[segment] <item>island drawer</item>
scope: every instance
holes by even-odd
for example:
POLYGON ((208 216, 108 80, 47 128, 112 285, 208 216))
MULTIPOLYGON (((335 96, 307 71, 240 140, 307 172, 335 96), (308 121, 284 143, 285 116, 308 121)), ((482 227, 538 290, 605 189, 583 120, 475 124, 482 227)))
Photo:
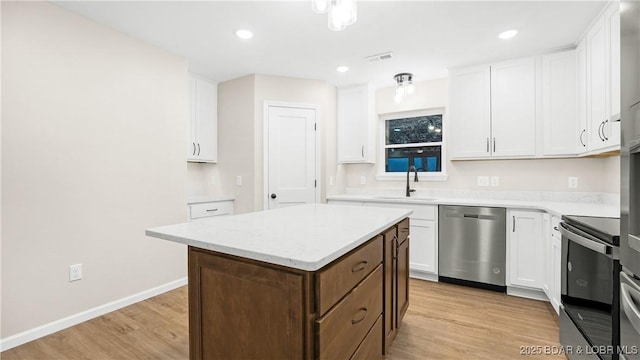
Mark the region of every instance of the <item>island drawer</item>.
POLYGON ((382 326, 383 324, 382 315, 378 317, 378 318, 373 326, 354 354, 351 356, 350 360, 370 360, 383 359, 382 350, 382 346, 381 335, 383 331, 382 326))
MULTIPOLYGON (((349 359, 382 313, 383 277, 382 264, 378 266, 372 273, 350 293, 323 317, 316 321, 318 359, 349 359)), ((378 341, 382 341, 382 330, 378 334, 378 341)))
POLYGON ((322 315, 326 312, 383 261, 383 240, 380 234, 372 240, 358 248, 354 251, 330 265, 316 274, 316 294, 318 314, 322 315))
POLYGON ((194 204, 190 205, 190 219, 195 219, 214 216, 227 215, 233 214, 233 201, 221 201, 219 202, 211 202, 194 204))

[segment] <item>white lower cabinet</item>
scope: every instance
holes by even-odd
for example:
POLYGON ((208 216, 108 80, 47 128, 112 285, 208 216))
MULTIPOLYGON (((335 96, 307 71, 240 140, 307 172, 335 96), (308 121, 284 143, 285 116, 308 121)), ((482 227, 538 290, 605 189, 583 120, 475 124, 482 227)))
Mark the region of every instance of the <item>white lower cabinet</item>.
POLYGON ((411 241, 409 259, 410 276, 428 280, 437 280, 438 263, 437 262, 438 247, 437 232, 437 206, 433 205, 414 204, 383 202, 368 202, 328 200, 328 204, 337 205, 366 206, 396 208, 412 209, 413 212, 410 216, 410 237, 411 241))
POLYGON ((535 211, 513 210, 508 210, 507 215, 508 232, 507 237, 507 249, 509 256, 507 285, 539 290, 543 289, 545 260, 544 247, 544 241, 542 233, 543 213, 535 211))
POLYGON ((560 298, 561 264, 561 236, 558 230, 559 217, 544 214, 543 222, 544 240, 545 245, 544 250, 545 264, 543 289, 555 311, 559 313, 560 298))

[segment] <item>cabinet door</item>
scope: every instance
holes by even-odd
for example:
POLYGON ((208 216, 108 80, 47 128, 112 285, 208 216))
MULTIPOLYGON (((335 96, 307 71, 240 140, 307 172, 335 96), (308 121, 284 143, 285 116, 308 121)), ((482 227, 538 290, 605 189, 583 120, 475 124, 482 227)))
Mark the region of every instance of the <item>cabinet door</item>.
POLYGON ((196 79, 190 75, 188 78, 188 121, 189 127, 188 131, 187 148, 187 160, 195 159, 196 157, 197 146, 196 145, 196 105, 196 79))
POLYGON ((620 119, 620 57, 621 53, 620 42, 621 38, 619 1, 613 1, 604 14, 605 21, 607 46, 606 47, 607 59, 606 70, 607 89, 606 103, 607 111, 610 121, 620 119))
POLYGON ((195 138, 197 147, 196 156, 198 160, 209 162, 213 162, 217 161, 217 84, 198 79, 196 82, 196 136, 195 138))
POLYGON ((410 224, 411 244, 410 261, 409 266, 411 270, 416 270, 421 272, 436 273, 437 269, 436 261, 437 257, 435 221, 417 220, 412 219, 410 224))
POLYGON ((553 274, 554 269, 552 264, 550 254, 551 256, 551 216, 546 213, 543 216, 543 228, 544 248, 543 252, 544 262, 544 279, 542 288, 545 293, 550 300, 553 295, 551 290, 552 288, 553 277, 554 273, 553 274))
POLYGON ((579 153, 584 153, 589 150, 588 145, 589 140, 587 114, 587 58, 585 41, 583 38, 579 43, 576 49, 577 65, 577 112, 579 153))
POLYGON ((375 161, 374 152, 374 134, 373 111, 374 104, 373 89, 368 85, 360 85, 353 87, 338 89, 338 103, 337 136, 338 148, 337 150, 339 163, 371 163, 375 161))
POLYGON ((587 63, 587 116, 589 127, 588 131, 589 137, 589 150, 591 151, 600 149, 606 146, 605 139, 603 135, 603 128, 607 118, 605 102, 606 96, 606 66, 607 62, 606 57, 606 36, 603 18, 599 18, 587 33, 585 39, 586 43, 587 63))
POLYGON ((491 148, 493 156, 515 157, 524 156, 535 156, 536 131, 535 118, 535 64, 533 58, 527 58, 491 65, 491 148))
POLYGON ((561 300, 561 240, 554 237, 551 239, 550 260, 550 264, 552 268, 552 276, 550 284, 550 300, 553 307, 557 314, 559 312, 559 308, 561 300))
POLYGON ((543 155, 574 155, 580 152, 579 136, 580 130, 577 111, 577 87, 576 50, 572 50, 543 56, 542 59, 542 108, 543 130, 543 155))
POLYGON ((397 250, 397 294, 397 308, 396 327, 400 327, 403 318, 409 306, 409 261, 410 257, 409 248, 410 238, 407 238, 405 241, 398 245, 397 250))
POLYGON ((455 70, 450 72, 450 111, 451 133, 450 138, 452 146, 451 152, 452 158, 482 158, 490 156, 491 119, 490 106, 491 99, 490 88, 490 70, 488 66, 479 66, 470 68, 455 70))
POLYGON ((508 228, 509 226, 509 272, 510 285, 521 286, 538 289, 542 289, 544 278, 544 240, 542 234, 542 213, 530 211, 517 211, 511 210, 509 213, 508 228))

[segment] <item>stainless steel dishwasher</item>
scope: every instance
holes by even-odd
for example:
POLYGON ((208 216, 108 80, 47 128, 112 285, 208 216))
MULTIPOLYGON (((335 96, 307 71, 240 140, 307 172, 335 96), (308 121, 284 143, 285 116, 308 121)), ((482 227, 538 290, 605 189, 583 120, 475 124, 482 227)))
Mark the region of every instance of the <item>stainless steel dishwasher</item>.
POLYGON ((439 218, 438 273, 440 281, 455 283, 486 288, 505 292, 506 236, 506 209, 504 208, 439 205, 439 218))

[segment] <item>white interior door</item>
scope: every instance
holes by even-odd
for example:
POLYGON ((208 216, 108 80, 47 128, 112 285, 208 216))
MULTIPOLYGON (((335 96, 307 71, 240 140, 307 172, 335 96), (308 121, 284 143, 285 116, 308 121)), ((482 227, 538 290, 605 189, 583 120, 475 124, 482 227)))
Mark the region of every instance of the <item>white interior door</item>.
POLYGON ((268 209, 316 202, 316 109, 268 106, 268 132, 267 147, 268 151, 267 184, 268 209))

